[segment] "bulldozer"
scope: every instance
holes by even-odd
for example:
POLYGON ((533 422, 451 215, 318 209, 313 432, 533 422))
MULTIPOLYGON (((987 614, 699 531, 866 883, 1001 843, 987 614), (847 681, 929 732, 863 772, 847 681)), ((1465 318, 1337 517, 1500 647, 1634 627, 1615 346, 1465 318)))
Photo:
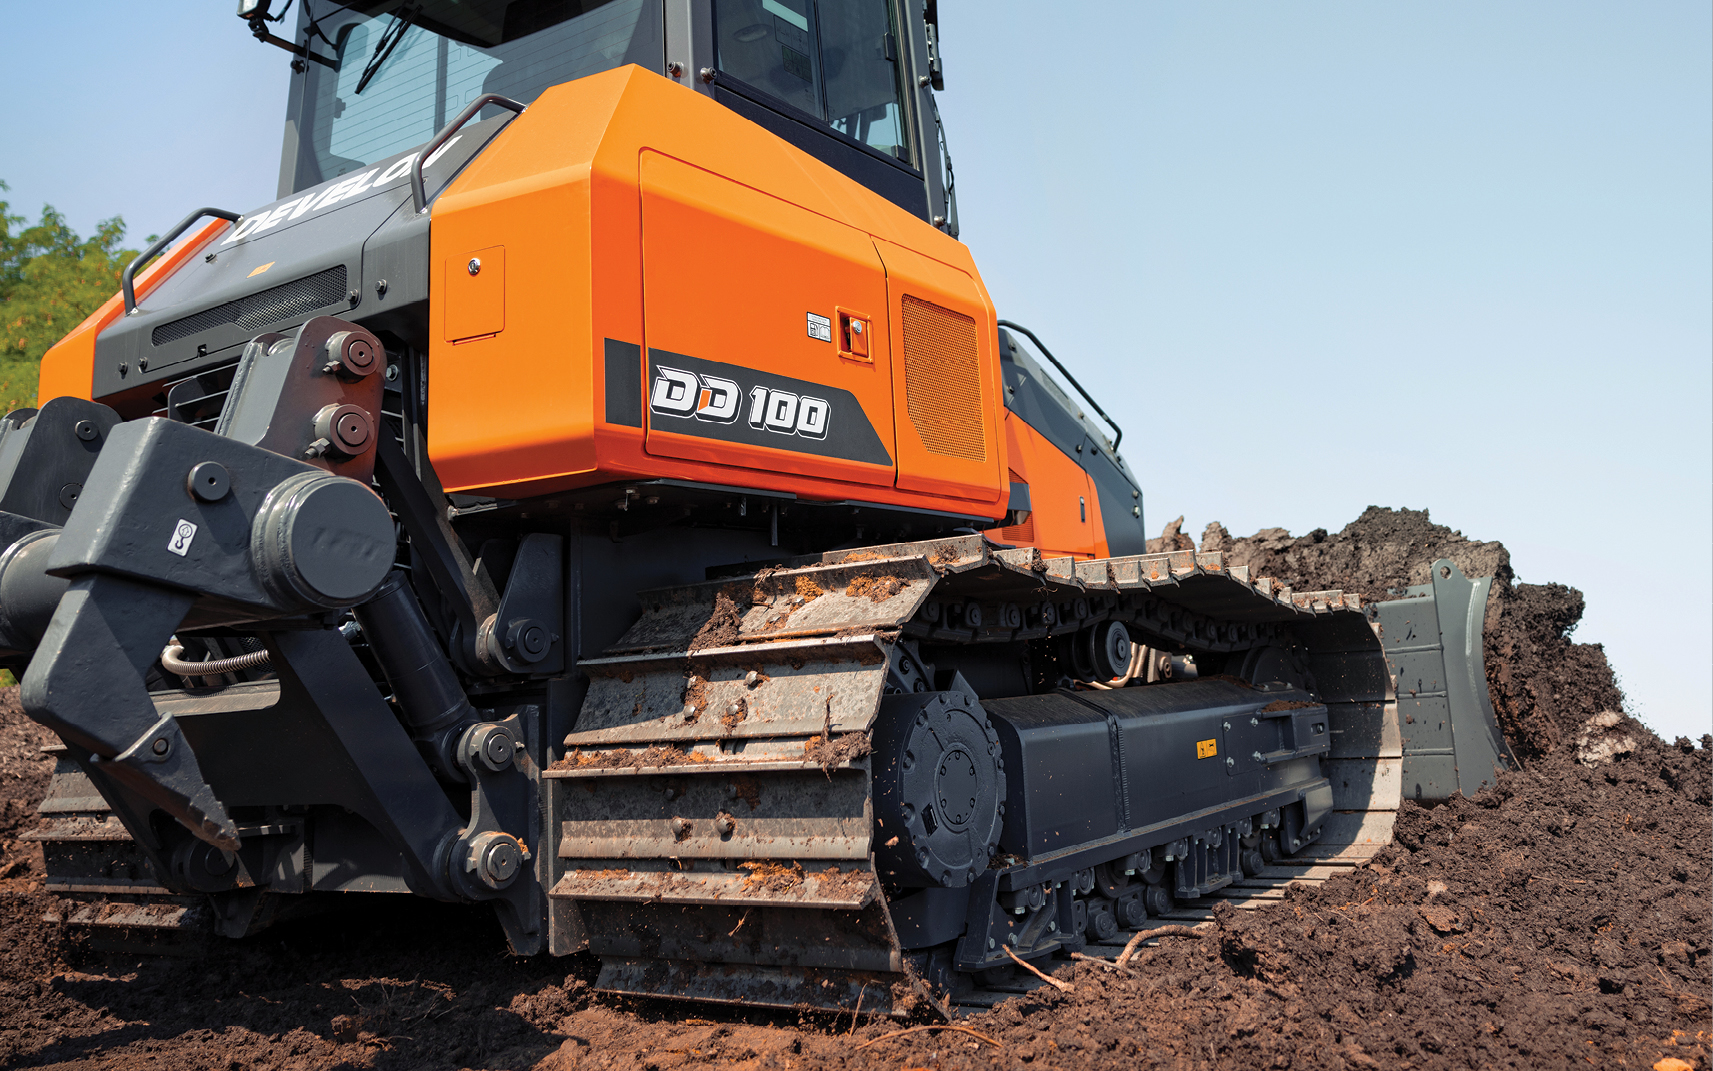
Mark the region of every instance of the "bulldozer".
POLYGON ((1123 433, 1032 331, 1000 317, 959 234, 953 170, 935 99, 945 84, 935 0, 298 0, 241 0, 239 13, 257 40, 292 54, 277 199, 247 212, 199 208, 124 270, 117 295, 48 352, 38 405, 0 420, 0 663, 19 677, 23 709, 63 741, 37 833, 65 924, 115 939, 242 938, 278 923, 392 895, 490 906, 513 953, 596 956, 599 990, 656 997, 904 1015, 1051 963, 1302 853, 1386 843, 1398 803, 1473 791, 1512 761, 1487 697, 1480 635, 1488 583, 1437 562, 1433 582, 1370 605, 1342 592, 1300 592, 1196 550, 1147 551, 1141 475, 1118 452, 1123 433))

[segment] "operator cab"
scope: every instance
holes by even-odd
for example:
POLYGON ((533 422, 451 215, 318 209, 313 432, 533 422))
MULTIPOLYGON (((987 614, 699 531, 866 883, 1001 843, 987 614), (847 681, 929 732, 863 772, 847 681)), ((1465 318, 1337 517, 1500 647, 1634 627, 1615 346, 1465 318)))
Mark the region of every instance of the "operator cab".
POLYGON ((495 92, 527 104, 552 86, 631 63, 703 93, 956 237, 956 213, 932 91, 940 82, 933 0, 526 0, 299 0, 293 37, 274 36, 289 11, 269 12, 278 0, 241 0, 239 11, 259 38, 295 53, 278 190, 283 198, 423 144, 476 97, 495 92))

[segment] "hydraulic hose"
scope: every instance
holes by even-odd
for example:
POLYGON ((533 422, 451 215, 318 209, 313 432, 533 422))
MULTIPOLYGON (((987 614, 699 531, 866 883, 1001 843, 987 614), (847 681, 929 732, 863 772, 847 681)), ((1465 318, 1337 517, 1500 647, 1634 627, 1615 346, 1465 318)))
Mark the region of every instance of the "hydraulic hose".
POLYGON ((165 646, 160 657, 161 666, 168 672, 182 677, 212 677, 254 668, 269 663, 271 653, 265 649, 227 658, 202 662, 189 662, 182 659, 184 647, 176 641, 165 646))

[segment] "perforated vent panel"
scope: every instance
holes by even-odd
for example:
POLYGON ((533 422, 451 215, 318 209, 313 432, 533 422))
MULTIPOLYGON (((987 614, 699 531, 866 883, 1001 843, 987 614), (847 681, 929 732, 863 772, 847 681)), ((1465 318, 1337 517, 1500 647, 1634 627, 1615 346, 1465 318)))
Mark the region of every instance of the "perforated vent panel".
POLYGON ((155 327, 151 334, 152 345, 161 346, 217 326, 236 324, 246 330, 253 330, 307 315, 315 311, 347 303, 347 270, 343 264, 306 277, 264 290, 184 318, 155 327))
POLYGON ((980 462, 987 459, 978 353, 978 327, 973 318, 906 294, 902 299, 902 330, 908 416, 926 448, 933 453, 980 462))

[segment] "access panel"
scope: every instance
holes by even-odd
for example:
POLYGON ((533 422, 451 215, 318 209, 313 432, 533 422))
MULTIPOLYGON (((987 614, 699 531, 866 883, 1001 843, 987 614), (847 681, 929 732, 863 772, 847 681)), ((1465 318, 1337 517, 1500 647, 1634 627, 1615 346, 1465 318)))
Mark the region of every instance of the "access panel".
MULTIPOLYGON (((894 481, 891 358, 884 319, 887 280, 869 234, 661 153, 645 150, 640 159, 644 281, 646 450, 660 456, 884 486, 894 481)), ((733 476, 710 471, 709 482, 733 483, 733 476)))

